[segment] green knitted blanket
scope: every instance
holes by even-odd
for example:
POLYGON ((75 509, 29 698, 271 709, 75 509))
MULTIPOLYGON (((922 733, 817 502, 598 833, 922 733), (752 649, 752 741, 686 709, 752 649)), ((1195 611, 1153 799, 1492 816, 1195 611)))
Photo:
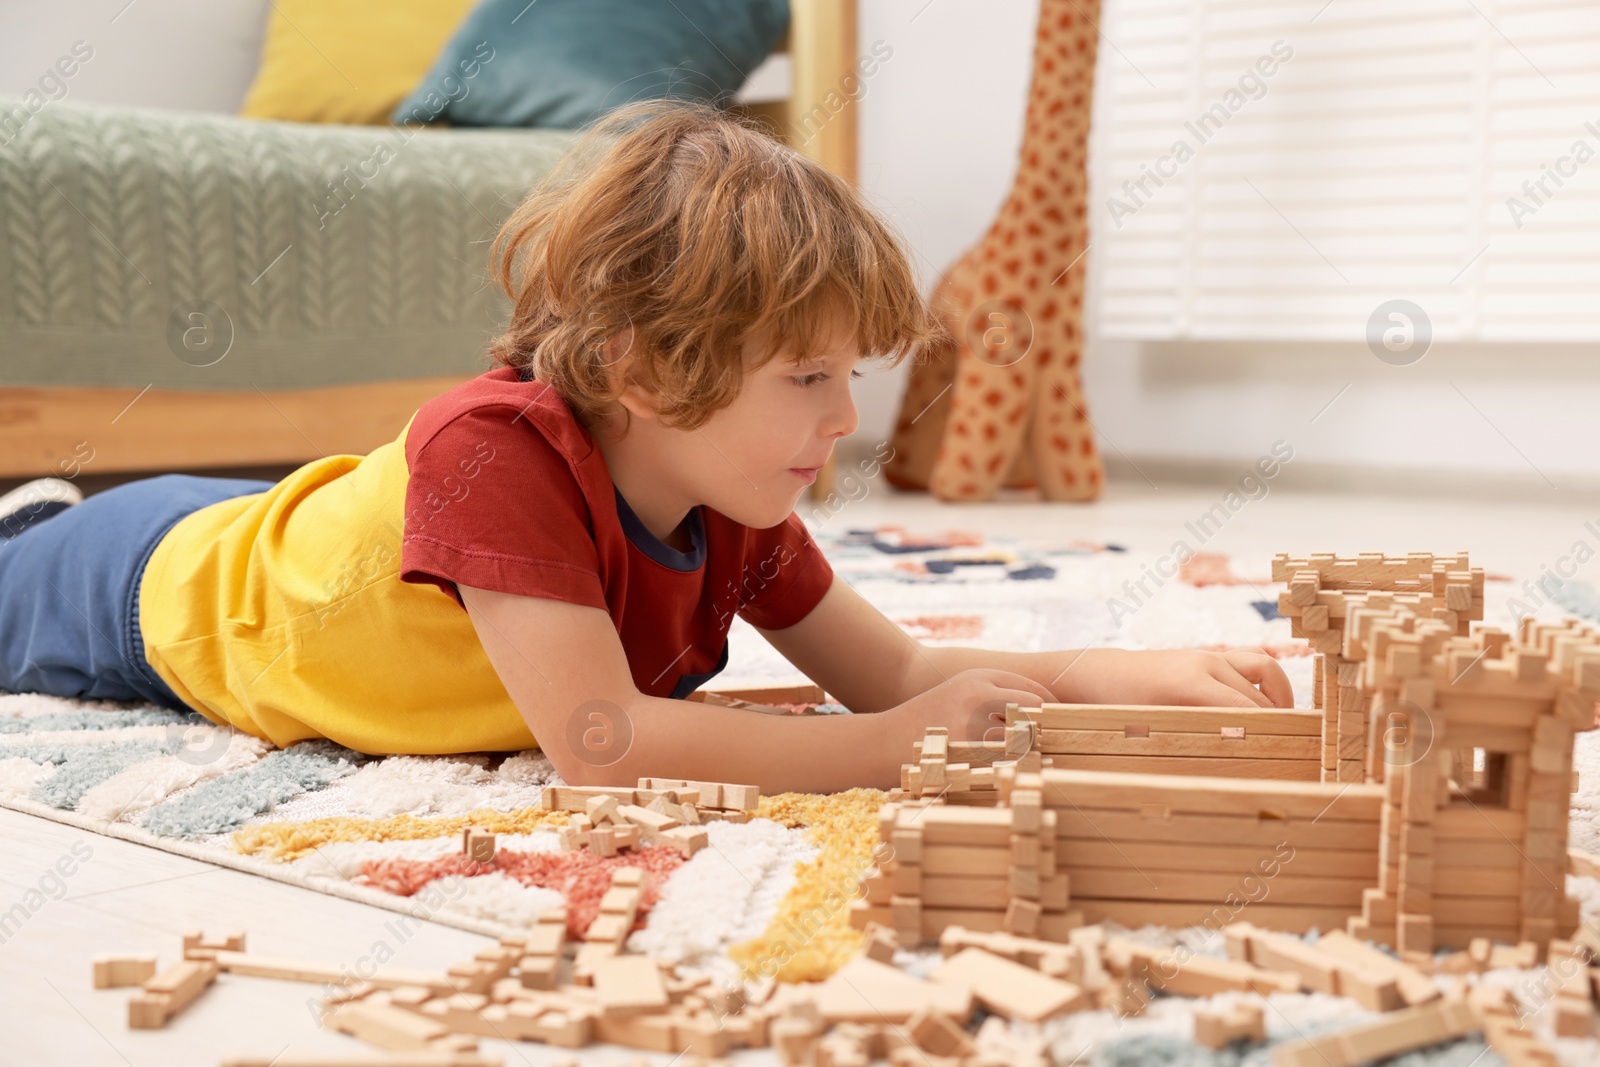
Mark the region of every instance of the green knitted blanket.
POLYGON ((263 122, 223 115, 52 102, 32 113, 17 99, 0 99, 0 386, 87 385, 229 390, 302 388, 389 379, 478 373, 488 368, 483 345, 505 315, 506 300, 488 278, 488 242, 517 202, 552 166, 576 136, 568 131, 421 130, 263 122))

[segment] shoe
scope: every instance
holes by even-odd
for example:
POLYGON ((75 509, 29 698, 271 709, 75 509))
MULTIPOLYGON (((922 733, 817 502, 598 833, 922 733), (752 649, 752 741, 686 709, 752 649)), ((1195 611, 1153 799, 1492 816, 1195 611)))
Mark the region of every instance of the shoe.
POLYGON ((83 494, 76 486, 64 479, 46 477, 29 481, 0 497, 0 540, 12 539, 31 526, 55 515, 69 507, 82 502, 83 494))

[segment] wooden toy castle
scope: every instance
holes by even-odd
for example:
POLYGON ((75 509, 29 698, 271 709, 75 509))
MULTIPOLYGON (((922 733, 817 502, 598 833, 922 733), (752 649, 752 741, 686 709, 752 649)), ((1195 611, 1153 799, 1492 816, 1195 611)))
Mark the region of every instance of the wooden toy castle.
POLYGON ((1593 728, 1600 691, 1600 630, 1574 619, 1554 624, 1523 618, 1517 635, 1470 623, 1483 620, 1483 573, 1465 558, 1427 555, 1274 558, 1273 579, 1287 583, 1278 608, 1315 652, 1313 709, 1255 710, 1052 704, 1008 708, 1004 738, 963 743, 931 729, 902 773, 902 787, 880 813, 880 860, 852 917, 894 927, 903 945, 935 940, 950 926, 1065 941, 1071 929, 1100 921, 1220 927, 1240 919, 1278 931, 1340 930, 1412 953, 1464 947, 1478 937, 1514 943, 1572 936, 1579 907, 1564 891, 1575 732, 1593 728))

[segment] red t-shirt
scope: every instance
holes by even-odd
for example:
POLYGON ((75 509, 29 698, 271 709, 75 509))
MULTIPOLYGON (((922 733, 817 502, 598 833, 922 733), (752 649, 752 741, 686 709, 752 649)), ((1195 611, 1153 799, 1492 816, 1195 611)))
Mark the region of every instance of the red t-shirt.
POLYGON ((727 637, 734 613, 761 629, 783 629, 802 620, 832 584, 832 569, 796 514, 768 529, 751 529, 702 504, 690 511, 691 551, 676 550, 651 534, 616 490, 599 447, 557 392, 541 381, 521 379, 516 369, 500 367, 456 387, 420 407, 405 441, 408 476, 400 580, 434 585, 461 602, 454 583, 593 606, 609 613, 619 633, 637 690, 648 695, 683 698, 726 667, 727 637))

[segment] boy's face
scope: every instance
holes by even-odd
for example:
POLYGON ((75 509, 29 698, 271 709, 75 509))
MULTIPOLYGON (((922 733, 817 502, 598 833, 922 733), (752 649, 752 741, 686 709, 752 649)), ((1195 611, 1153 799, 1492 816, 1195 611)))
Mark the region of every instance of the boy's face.
MULTIPOLYGON (((787 354, 780 354, 745 375, 742 388, 732 404, 720 410, 696 431, 679 431, 682 467, 696 500, 751 528, 768 528, 784 521, 832 454, 837 441, 855 431, 859 421, 849 384, 861 355, 848 331, 838 331, 817 355, 796 365, 787 354)), ((754 343, 745 349, 746 368, 752 367, 765 354, 754 343)))

